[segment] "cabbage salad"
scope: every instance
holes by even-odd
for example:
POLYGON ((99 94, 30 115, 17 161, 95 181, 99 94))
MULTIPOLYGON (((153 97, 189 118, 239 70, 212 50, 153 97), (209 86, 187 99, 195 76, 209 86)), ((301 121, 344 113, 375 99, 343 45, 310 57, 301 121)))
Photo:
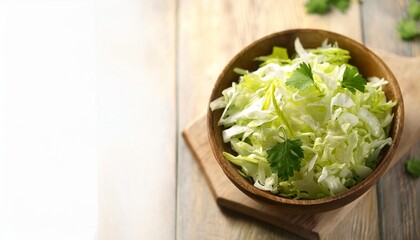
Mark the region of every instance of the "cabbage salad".
POLYGON ((393 119, 392 109, 397 103, 386 99, 382 87, 388 83, 385 79, 374 77, 366 79, 359 73, 356 67, 349 64, 350 55, 347 50, 339 48, 337 44, 329 44, 326 39, 321 46, 315 49, 303 49, 299 39, 295 39, 295 58, 289 58, 286 48, 274 47, 272 54, 254 59, 262 62, 259 69, 253 72, 241 69, 234 69, 240 76, 239 81, 223 91, 223 96, 211 102, 210 107, 212 111, 219 109, 223 112, 218 124, 223 126, 223 140, 231 145, 234 152, 223 152, 224 157, 238 167, 239 172, 258 188, 284 197, 298 199, 316 199, 338 194, 355 185, 368 176, 376 166, 379 153, 384 146, 391 144, 392 140, 388 135, 390 124, 393 119))

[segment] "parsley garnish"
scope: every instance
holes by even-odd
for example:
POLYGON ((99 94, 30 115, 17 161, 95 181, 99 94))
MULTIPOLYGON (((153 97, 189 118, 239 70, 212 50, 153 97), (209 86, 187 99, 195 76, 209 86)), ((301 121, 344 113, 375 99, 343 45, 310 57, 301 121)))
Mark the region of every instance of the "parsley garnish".
POLYGON ((349 1, 351 0, 310 0, 305 4, 306 10, 307 8, 308 13, 324 14, 328 13, 331 9, 332 5, 333 6, 337 8, 342 12, 344 13, 349 7, 351 2, 349 1))
POLYGON ((343 13, 349 8, 350 4, 350 0, 330 0, 331 4, 335 6, 337 8, 343 13))
POLYGON ((364 92, 365 86, 367 82, 366 81, 357 71, 355 68, 352 68, 346 67, 341 84, 342 88, 346 88, 349 90, 354 94, 357 90, 361 92, 364 92))
POLYGON ((397 26, 397 30, 399 33, 401 39, 406 40, 410 40, 414 39, 419 36, 420 36, 420 30, 418 26, 418 22, 417 22, 420 18, 420 2, 416 0, 410 0, 408 7, 409 18, 401 19, 397 26))
POLYGON ((311 66, 305 63, 301 63, 297 69, 295 70, 290 78, 286 80, 286 85, 302 90, 304 90, 311 86, 311 85, 315 84, 313 77, 311 66))
POLYGON ((415 20, 420 20, 420 1, 412 0, 411 0, 408 7, 408 11, 411 18, 415 20))
POLYGON ((404 40, 410 40, 415 38, 418 36, 420 36, 420 30, 418 29, 416 21, 414 19, 408 18, 410 19, 404 19, 400 21, 397 27, 398 33, 399 31, 400 37, 404 40))
POLYGON ((406 169, 409 174, 415 177, 420 177, 420 159, 411 159, 406 162, 406 169))
POLYGON ((268 157, 267 159, 273 172, 277 173, 278 177, 286 181, 290 177, 294 175, 294 170, 299 172, 301 165, 300 167, 301 160, 304 156, 302 147, 302 143, 300 139, 295 139, 291 140, 287 139, 284 142, 278 143, 272 147, 267 150, 268 157))
POLYGON ((326 14, 327 13, 330 11, 330 5, 328 0, 309 0, 305 5, 306 8, 308 13, 326 14))

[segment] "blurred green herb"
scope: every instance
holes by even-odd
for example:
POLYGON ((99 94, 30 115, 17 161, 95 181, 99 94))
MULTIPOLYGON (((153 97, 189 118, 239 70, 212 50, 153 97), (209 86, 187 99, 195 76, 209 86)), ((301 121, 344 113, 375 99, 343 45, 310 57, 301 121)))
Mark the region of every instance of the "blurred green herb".
POLYGON ((408 12, 411 18, 415 20, 419 20, 420 18, 420 1, 414 0, 410 0, 410 2, 408 8, 408 12))
POLYGON ((338 9, 342 12, 344 13, 349 7, 351 2, 351 0, 310 0, 306 2, 305 6, 307 10, 308 13, 320 14, 321 15, 325 14, 331 11, 332 7, 334 7, 338 9))
POLYGON ((406 163, 406 169, 409 174, 415 177, 420 177, 420 159, 416 159, 412 158, 414 159, 409 159, 406 163))
POLYGON ((340 11, 344 13, 349 7, 351 2, 350 1, 352 0, 330 0, 331 4, 340 10, 340 11))
POLYGON ((399 22, 397 29, 400 35, 401 39, 406 40, 410 40, 415 38, 420 35, 420 32, 417 26, 416 20, 408 18, 410 19, 404 19, 399 22))
POLYGON ((409 18, 401 19, 397 26, 397 31, 398 31, 401 38, 401 39, 406 40, 410 40, 414 39, 419 36, 420 36, 420 30, 418 26, 418 22, 417 22, 420 18, 420 1, 416 0, 410 0, 410 2, 407 9, 408 10, 409 18))
POLYGON ((328 0, 309 0, 305 5, 306 8, 308 13, 324 14, 328 13, 331 9, 331 8, 330 4, 328 0))

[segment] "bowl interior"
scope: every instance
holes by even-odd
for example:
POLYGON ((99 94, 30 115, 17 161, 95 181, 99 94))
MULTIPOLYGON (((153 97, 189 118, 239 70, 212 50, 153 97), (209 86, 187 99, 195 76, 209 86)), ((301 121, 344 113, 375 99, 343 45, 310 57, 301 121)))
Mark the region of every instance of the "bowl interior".
POLYGON ((259 62, 253 61, 256 57, 270 54, 274 45, 287 48, 289 56, 294 56, 294 39, 299 38, 304 48, 315 48, 321 46, 322 42, 326 39, 331 43, 337 42, 339 47, 350 51, 351 58, 350 63, 358 68, 361 74, 365 77, 375 76, 380 78, 384 78, 390 82, 384 89, 387 99, 398 100, 397 106, 393 108, 394 118, 391 127, 390 135, 393 140, 392 144, 382 150, 377 168, 373 171, 371 175, 357 185, 344 192, 334 196, 315 200, 296 200, 284 198, 258 189, 239 174, 236 167, 223 157, 222 151, 233 152, 230 145, 223 143, 222 134, 223 127, 217 124, 221 116, 223 110, 217 110, 213 112, 209 109, 208 112, 208 123, 209 141, 214 155, 219 164, 229 179, 241 190, 249 196, 254 199, 277 207, 285 212, 302 213, 310 213, 331 210, 342 206, 349 203, 360 196, 376 183, 378 179, 386 170, 391 161, 397 147, 402 131, 404 118, 403 107, 403 102, 397 80, 391 71, 379 57, 361 44, 353 40, 342 35, 322 30, 308 29, 294 29, 273 34, 256 41, 244 49, 231 60, 220 75, 214 87, 210 100, 211 101, 221 96, 223 90, 231 86, 233 82, 238 81, 239 76, 232 70, 237 67, 253 71, 258 68, 259 62))

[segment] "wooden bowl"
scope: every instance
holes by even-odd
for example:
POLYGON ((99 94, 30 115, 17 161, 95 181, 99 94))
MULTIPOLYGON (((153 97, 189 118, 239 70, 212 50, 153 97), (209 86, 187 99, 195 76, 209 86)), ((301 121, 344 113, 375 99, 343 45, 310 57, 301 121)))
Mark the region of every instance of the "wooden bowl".
POLYGON ((218 78, 211 95, 210 102, 222 95, 222 91, 231 86, 233 82, 238 81, 239 76, 232 70, 236 67, 253 71, 258 68, 259 62, 253 61, 256 57, 270 54, 274 45, 287 48, 290 57, 294 52, 294 40, 299 38, 304 48, 317 48, 327 38, 331 43, 337 42, 340 48, 350 51, 351 58, 350 63, 358 67, 361 74, 366 77, 375 76, 389 80, 389 84, 383 87, 388 100, 397 100, 398 104, 393 108, 394 119, 391 125, 390 135, 393 140, 391 145, 382 149, 379 159, 377 168, 365 179, 353 187, 339 194, 324 198, 312 200, 297 200, 285 198, 257 188, 238 173, 238 168, 223 157, 222 151, 233 152, 230 145, 224 143, 222 137, 223 127, 218 125, 223 109, 214 111, 208 110, 207 117, 207 124, 209 140, 215 158, 230 181, 251 198, 264 204, 273 206, 286 213, 309 214, 332 210, 343 206, 353 201, 362 195, 372 187, 386 171, 396 151, 402 133, 404 118, 404 112, 403 101, 397 80, 389 68, 377 55, 361 44, 345 36, 335 33, 321 30, 309 29, 295 29, 272 34, 256 41, 238 53, 228 64, 218 78))

